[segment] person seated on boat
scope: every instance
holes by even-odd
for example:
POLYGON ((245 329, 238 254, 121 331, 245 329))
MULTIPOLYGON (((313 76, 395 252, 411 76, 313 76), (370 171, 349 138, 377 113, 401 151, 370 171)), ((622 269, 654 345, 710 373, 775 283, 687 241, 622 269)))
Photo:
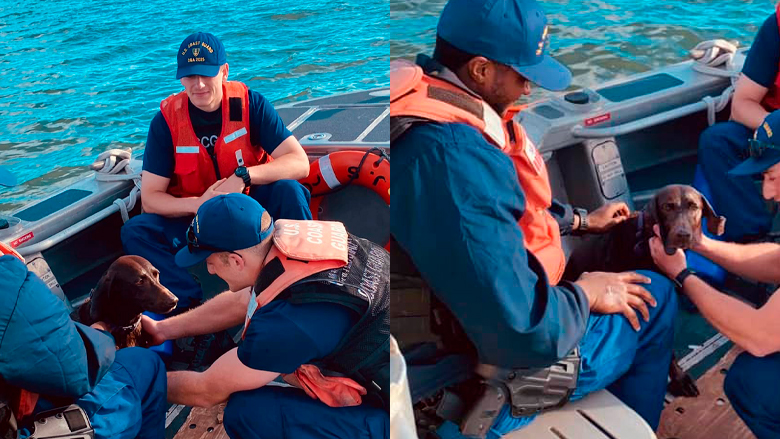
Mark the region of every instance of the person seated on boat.
MULTIPOLYGON (((475 371, 485 378, 497 369, 545 368, 579 349, 580 368, 574 355, 565 370, 579 371, 559 390, 575 399, 605 387, 636 411, 654 428, 658 425, 672 352, 673 322, 677 307, 672 283, 656 272, 587 273, 573 283, 560 280, 566 262, 559 235, 573 229, 571 216, 560 225, 552 211, 551 189, 544 159, 507 108, 530 91, 531 82, 551 90, 564 90, 572 79, 569 70, 545 53, 548 41, 548 24, 540 5, 532 0, 500 0, 486 3, 463 0, 449 0, 440 16, 433 59, 418 55, 417 66, 395 62, 391 68, 391 145, 394 164, 391 207, 393 315, 390 328, 404 351, 413 401, 430 401, 443 394, 447 403, 460 394, 461 408, 484 406, 480 416, 461 416, 461 424, 490 430, 491 438, 532 423, 534 407, 521 418, 511 415, 523 402, 494 406, 499 388, 492 398, 468 397, 470 381, 475 371), (432 328, 400 323, 395 316, 414 315, 417 309, 432 309, 432 313, 418 312, 432 328), (416 288, 418 299, 409 291, 415 277, 421 275, 428 287, 416 288), (427 338, 445 349, 425 351, 432 344, 411 344, 427 338), (495 421, 490 414, 492 408, 502 409, 495 421)), ((431 414, 437 407, 418 407, 415 416, 423 431, 440 423, 439 434, 459 428, 431 414)), ((617 222, 580 215, 592 229, 606 229, 617 222)), ((628 208, 612 205, 610 215, 627 216, 628 208)), ((491 378, 519 377, 523 372, 491 378)))
MULTIPOLYGON (((780 394, 775 387, 780 377, 780 294, 774 293, 762 307, 756 309, 740 300, 716 290, 687 268, 685 255, 679 250, 673 255, 666 255, 658 238, 653 238, 650 243, 652 256, 659 268, 671 278, 675 278, 682 286, 682 291, 697 307, 703 316, 719 331, 744 350, 729 369, 724 382, 724 390, 735 410, 758 439, 780 438, 780 394)), ((780 285, 780 244, 769 242, 743 244, 719 241, 703 236, 701 242, 693 249, 733 273, 745 278, 780 285)), ((750 144, 749 158, 731 170, 730 174, 763 179, 763 197, 776 203, 780 202, 780 109, 768 115, 758 128, 750 144)))
POLYGON ((156 342, 218 331, 244 322, 243 342, 219 358, 205 372, 181 371, 168 373, 168 400, 179 404, 208 407, 227 401, 224 417, 225 429, 231 438, 269 438, 360 437, 383 438, 389 436, 389 333, 388 320, 389 292, 389 253, 380 246, 347 233, 342 223, 333 222, 273 220, 267 211, 253 199, 242 194, 228 194, 212 198, 201 206, 190 227, 188 245, 177 254, 175 261, 183 267, 206 261, 209 271, 225 280, 230 290, 183 314, 159 322, 143 317, 143 326, 156 342), (305 382, 314 399, 298 388, 267 385, 282 373, 292 382, 305 382), (334 385, 335 396, 326 391, 319 384, 334 385), (323 378, 311 364, 316 364, 324 375, 337 378, 323 378))
POLYGON ((774 211, 769 210, 754 182, 749 177, 732 175, 727 172, 747 157, 749 149, 748 141, 769 112, 780 108, 780 30, 778 23, 780 16, 776 10, 761 26, 747 55, 732 98, 730 120, 716 124, 706 129, 700 136, 698 153, 699 169, 704 179, 693 184, 710 199, 716 211, 728 218, 722 240, 740 242, 752 241, 764 236, 771 228, 774 211))
MULTIPOLYGON (((29 272, 23 261, 0 243, 0 346, 0 403, 6 396, 19 394, 19 389, 39 394, 36 405, 35 398, 25 398, 24 409, 32 409, 33 416, 42 411, 75 404, 82 408, 90 420, 96 439, 128 439, 137 438, 160 439, 165 437, 166 385, 165 367, 157 354, 144 348, 127 348, 116 351, 113 338, 106 332, 71 321, 66 305, 33 273, 29 272)), ((27 437, 27 431, 19 437, 27 437)))
POLYGON ((275 218, 311 219, 309 191, 296 180, 308 176, 309 162, 306 153, 267 99, 240 82, 228 80, 229 68, 223 43, 210 33, 197 32, 185 38, 178 50, 176 78, 180 80, 184 90, 163 100, 150 126, 144 154, 141 195, 144 213, 131 219, 122 227, 121 236, 125 253, 144 257, 160 270, 160 282, 179 298, 178 309, 185 309, 202 298, 201 288, 188 272, 176 266, 173 260, 175 252, 186 244, 185 232, 193 216, 201 204, 218 194, 245 192, 266 206, 275 218))

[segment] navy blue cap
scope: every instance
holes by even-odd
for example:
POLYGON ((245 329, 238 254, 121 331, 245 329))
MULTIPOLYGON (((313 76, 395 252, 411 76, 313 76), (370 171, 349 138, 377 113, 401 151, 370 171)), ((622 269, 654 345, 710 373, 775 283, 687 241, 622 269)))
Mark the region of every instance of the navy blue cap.
POLYGON ((215 252, 227 252, 249 248, 258 244, 268 237, 273 231, 273 220, 267 229, 262 230, 262 217, 266 210, 255 200, 247 195, 236 193, 232 193, 214 197, 201 205, 187 232, 187 241, 188 245, 177 253, 175 259, 177 265, 181 267, 188 267, 199 263, 215 252))
POLYGON ((750 158, 738 165, 729 172, 729 174, 741 176, 748 175, 760 175, 771 167, 780 162, 780 110, 776 110, 768 115, 754 133, 754 137, 749 141, 750 149, 750 158))
POLYGON ((217 37, 209 33, 202 32, 198 32, 188 36, 182 43, 177 54, 177 68, 176 79, 193 75, 212 77, 216 76, 219 72, 220 66, 226 63, 226 53, 223 45, 217 37))
POLYGON ((545 53, 549 39, 549 35, 546 16, 538 3, 533 0, 450 0, 445 6, 440 17, 437 30, 438 36, 462 51, 510 66, 525 78, 546 89, 556 91, 566 89, 571 82, 571 72, 563 65, 545 53))

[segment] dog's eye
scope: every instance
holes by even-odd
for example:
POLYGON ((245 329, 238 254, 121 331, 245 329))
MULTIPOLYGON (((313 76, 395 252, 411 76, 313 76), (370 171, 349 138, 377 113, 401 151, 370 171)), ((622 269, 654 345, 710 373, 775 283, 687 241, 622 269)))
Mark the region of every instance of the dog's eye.
POLYGON ((141 285, 147 280, 144 278, 139 278, 136 283, 137 285, 141 285))
POLYGON ((700 208, 700 207, 697 203, 693 202, 689 202, 688 205, 688 209, 691 210, 696 210, 700 208))
POLYGON ((675 209, 675 206, 672 204, 666 204, 663 206, 663 210, 667 212, 669 212, 675 209))

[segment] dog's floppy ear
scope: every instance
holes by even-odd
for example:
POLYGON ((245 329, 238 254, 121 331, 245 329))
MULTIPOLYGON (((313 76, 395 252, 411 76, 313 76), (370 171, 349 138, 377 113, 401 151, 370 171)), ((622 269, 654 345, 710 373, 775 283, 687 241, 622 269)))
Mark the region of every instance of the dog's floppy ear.
POLYGON ((90 299, 89 315, 93 323, 101 320, 101 318, 105 318, 104 311, 110 304, 111 287, 115 276, 110 268, 101 278, 91 294, 90 299))
POLYGON ((659 224, 658 210, 657 205, 657 196, 653 196, 646 204, 642 211, 643 219, 643 229, 644 236, 648 237, 652 237, 654 234, 653 227, 655 224, 659 224))
POLYGON ((719 236, 724 233, 725 229, 726 218, 722 216, 718 216, 705 196, 700 193, 698 194, 701 198, 703 215, 707 221, 707 230, 712 234, 719 236))
POLYGON ((87 298, 87 299, 78 309, 78 322, 79 322, 85 325, 91 325, 96 322, 94 322, 91 317, 91 307, 92 303, 91 298, 87 298))

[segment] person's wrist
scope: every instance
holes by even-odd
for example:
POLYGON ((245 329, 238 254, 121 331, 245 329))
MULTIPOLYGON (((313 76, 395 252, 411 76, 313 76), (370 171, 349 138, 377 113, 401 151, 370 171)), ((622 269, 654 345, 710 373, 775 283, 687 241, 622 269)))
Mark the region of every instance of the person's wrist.
POLYGON ((171 339, 168 332, 170 328, 167 328, 169 321, 164 319, 165 320, 156 321, 155 325, 156 327, 158 337, 162 339, 163 342, 171 339))
POLYGON ((574 215, 577 219, 575 221, 577 225, 573 230, 580 234, 587 233, 590 228, 590 219, 587 210, 580 208, 573 208, 574 215))

